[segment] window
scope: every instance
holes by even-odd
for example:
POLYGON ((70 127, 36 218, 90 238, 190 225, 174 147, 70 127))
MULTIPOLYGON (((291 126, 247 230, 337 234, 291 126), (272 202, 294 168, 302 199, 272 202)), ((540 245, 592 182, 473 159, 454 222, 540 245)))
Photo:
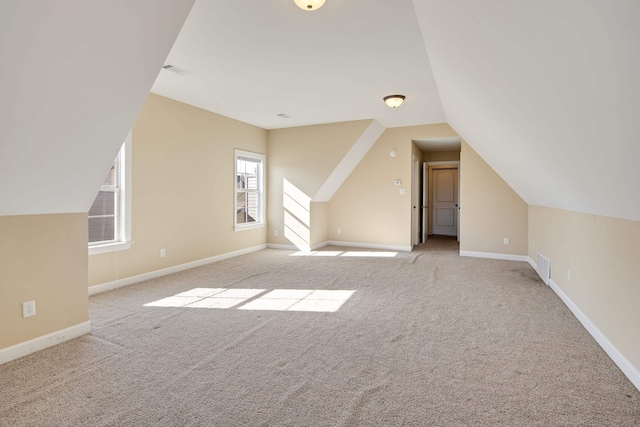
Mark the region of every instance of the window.
POLYGON ((264 183, 265 155, 253 153, 239 150, 235 150, 235 229, 239 230, 264 226, 264 183))
POLYGON ((129 248, 131 243, 130 232, 131 181, 130 164, 131 154, 130 133, 111 166, 88 213, 88 239, 90 255, 129 248))

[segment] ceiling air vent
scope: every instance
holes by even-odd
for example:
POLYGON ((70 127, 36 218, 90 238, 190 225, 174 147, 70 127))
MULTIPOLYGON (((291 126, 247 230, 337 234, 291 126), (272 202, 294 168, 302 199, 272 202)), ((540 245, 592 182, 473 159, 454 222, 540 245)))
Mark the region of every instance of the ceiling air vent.
POLYGON ((173 72, 181 76, 191 75, 192 73, 189 71, 182 69, 171 64, 165 64, 162 68, 169 71, 173 72))
POLYGON ((292 117, 284 113, 279 113, 281 114, 277 114, 277 116, 284 119, 288 119, 292 117))

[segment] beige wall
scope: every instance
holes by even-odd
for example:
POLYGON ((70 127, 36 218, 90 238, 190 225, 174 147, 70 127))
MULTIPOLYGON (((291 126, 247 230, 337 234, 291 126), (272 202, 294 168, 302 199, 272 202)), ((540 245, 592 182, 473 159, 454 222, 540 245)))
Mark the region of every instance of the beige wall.
MULTIPOLYGON (((234 148, 266 154, 267 132, 262 129, 156 95, 150 94, 134 125, 132 139, 133 175, 132 238, 134 243, 128 251, 89 256, 89 286, 153 271, 251 247, 266 243, 266 227, 238 232, 234 231, 234 148), (166 249, 166 257, 159 258, 160 249, 166 249)), ((266 162, 270 168, 268 156, 266 162)))
POLYGON ((87 213, 71 214, 33 215, 23 216, 0 216, 0 300, 0 349, 10 346, 82 323, 88 320, 87 279, 87 213), (22 302, 36 300, 36 315, 25 319, 22 318, 22 302))
POLYGON ((529 256, 535 261, 537 251, 547 257, 551 265, 551 278, 618 350, 640 371, 640 310, 637 305, 640 300, 640 263, 637 258, 640 253, 640 222, 613 218, 529 205, 529 256), (570 281, 568 275, 570 269, 570 281))
POLYGON ((328 241, 328 224, 329 202, 311 202, 311 240, 310 244, 311 248, 324 243, 328 241))
POLYGON ((268 195, 268 241, 273 244, 288 245, 296 244, 310 246, 320 243, 319 239, 326 238, 326 204, 309 202, 370 124, 370 120, 357 121, 272 130, 268 134, 268 180, 269 184, 268 195), (283 206, 288 201, 283 198, 283 179, 295 188, 290 192, 301 193, 293 197, 297 202, 315 222, 304 224, 307 220, 298 221, 294 218, 295 226, 287 225, 288 230, 285 229, 285 218, 291 218, 283 206), (302 238, 299 243, 290 238, 291 228, 300 227, 298 234, 302 238))
POLYGON ((480 252, 513 255, 527 255, 527 226, 528 216, 527 205, 465 141, 462 142, 460 173, 461 184, 460 205, 460 251, 480 252), (510 240, 510 245, 504 245, 503 240, 507 236, 510 240))
POLYGON ((415 139, 454 136, 458 135, 446 124, 429 125, 393 128, 387 129, 332 198, 329 207, 329 240, 408 248, 411 247, 411 226, 412 154, 417 153, 421 158, 421 153, 411 140, 415 139), (390 150, 396 150, 397 157, 389 157, 390 150), (398 186, 394 185, 394 181, 400 179, 402 184, 398 186), (400 188, 405 189, 405 195, 399 195, 400 188), (342 234, 336 233, 339 227, 342 234))

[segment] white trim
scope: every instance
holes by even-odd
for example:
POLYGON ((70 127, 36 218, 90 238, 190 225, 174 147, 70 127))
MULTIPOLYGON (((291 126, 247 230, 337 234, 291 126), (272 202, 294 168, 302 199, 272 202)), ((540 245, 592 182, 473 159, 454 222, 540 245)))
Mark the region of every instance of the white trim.
POLYGON ((130 130, 117 155, 118 172, 117 183, 118 181, 117 213, 116 217, 118 221, 116 228, 117 232, 114 242, 105 243, 99 242, 88 244, 89 255, 93 255, 124 250, 128 250, 132 242, 132 233, 131 229, 132 221, 132 131, 130 130))
POLYGON ((208 264, 265 249, 268 246, 265 244, 255 246, 203 259, 141 274, 96 285, 90 286, 88 289, 89 296, 95 295, 104 292, 125 286, 151 279, 156 278, 208 264))
POLYGON ((255 222, 255 223, 240 224, 239 226, 237 223, 234 227, 234 231, 243 231, 253 229, 264 228, 266 225, 266 223, 255 222))
POLYGON ((313 202, 325 202, 330 201, 332 197, 384 132, 387 128, 374 118, 368 126, 356 141, 315 194, 312 199, 313 202))
POLYGON ((537 264, 531 257, 527 257, 527 261, 533 269, 537 271, 537 264))
POLYGON ((328 245, 330 243, 326 242, 319 243, 308 249, 301 249, 293 245, 278 244, 272 243, 267 244, 267 247, 271 249, 285 250, 298 251, 308 252, 317 250, 322 248, 328 245))
POLYGON ((528 260, 528 256, 522 255, 503 254, 495 253, 480 252, 468 251, 463 251, 461 250, 459 254, 461 256, 481 258, 493 259, 514 261, 527 262, 528 260))
POLYGON ((434 162, 426 162, 427 166, 436 166, 455 165, 460 165, 460 161, 436 161, 434 162))
MULTIPOLYGON (((385 245, 338 241, 328 241, 315 245, 307 251, 316 250, 326 246, 353 247, 367 249, 376 249, 409 252, 413 249, 409 246, 401 246, 385 245)), ((284 250, 301 251, 301 249, 293 245, 275 244, 271 243, 267 244, 268 248, 284 250)))
POLYGON ((640 371, 629 362, 620 352, 578 307, 560 288, 551 278, 548 284, 551 288, 571 311, 574 315, 602 348, 619 368, 638 390, 640 390, 640 371))
POLYGON ((120 227, 121 233, 119 237, 120 241, 124 243, 130 242, 128 247, 117 250, 129 249, 132 238, 132 151, 132 133, 131 129, 128 133, 124 143, 124 155, 121 155, 120 176, 120 181, 122 184, 120 190, 120 198, 124 205, 120 217, 120 227))
POLYGON ((300 249, 293 245, 277 244, 273 243, 269 243, 268 245, 267 243, 267 247, 271 249, 286 250, 299 251, 300 249))
POLYGON ((406 252, 412 252, 412 246, 407 246, 385 245, 381 244, 359 243, 355 242, 335 241, 328 241, 327 243, 328 245, 345 247, 350 247, 370 249, 376 249, 397 251, 406 252))
POLYGON ((91 322, 88 320, 82 323, 57 331, 8 347, 0 350, 0 364, 8 362, 41 350, 81 336, 91 332, 91 322))
POLYGON ((120 242, 110 243, 102 245, 90 246, 88 248, 88 252, 89 256, 111 252, 126 250, 130 249, 133 242, 129 241, 125 242, 120 242))

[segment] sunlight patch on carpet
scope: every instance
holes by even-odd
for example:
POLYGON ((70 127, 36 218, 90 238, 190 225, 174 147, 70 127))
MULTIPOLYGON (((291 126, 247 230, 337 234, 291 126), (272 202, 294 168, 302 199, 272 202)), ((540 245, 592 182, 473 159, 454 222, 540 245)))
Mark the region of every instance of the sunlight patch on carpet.
POLYGON ((264 289, 236 289, 214 288, 196 288, 182 293, 145 304, 144 307, 205 308, 213 308, 224 309, 235 308, 245 310, 292 311, 321 312, 337 312, 347 300, 357 291, 353 290, 313 290, 291 289, 276 289, 268 292, 264 289))

